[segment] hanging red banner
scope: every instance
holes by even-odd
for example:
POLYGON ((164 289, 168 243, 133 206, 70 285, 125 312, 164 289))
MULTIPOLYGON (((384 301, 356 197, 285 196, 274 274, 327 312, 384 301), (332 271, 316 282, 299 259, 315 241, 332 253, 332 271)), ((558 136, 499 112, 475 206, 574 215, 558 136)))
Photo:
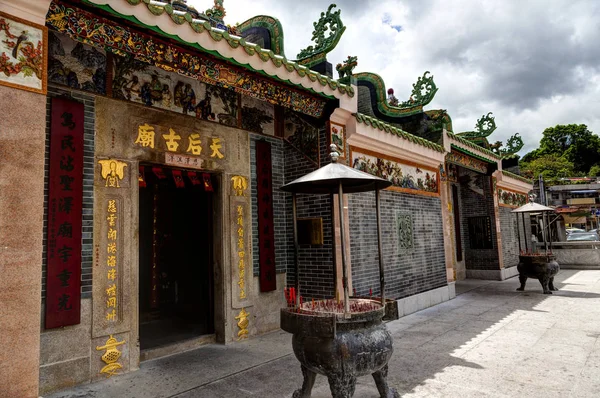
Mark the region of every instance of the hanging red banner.
POLYGON ((201 183, 201 182, 196 173, 197 172, 189 171, 187 173, 188 177, 193 185, 200 185, 201 183))
POLYGON ((166 178, 166 176, 162 168, 158 167, 152 167, 152 170, 156 177, 161 180, 166 178))
POLYGON ((82 226, 83 160, 83 143, 84 109, 83 104, 53 97, 51 107, 51 115, 48 204, 46 301, 45 306, 45 328, 48 329, 71 325, 80 324, 81 260, 82 226))
POLYGON ((214 191, 213 188, 210 174, 208 173, 203 173, 202 175, 204 184, 204 188, 206 192, 212 192, 214 191))
POLYGON ((172 174, 175 184, 177 188, 185 188, 185 183, 183 179, 182 174, 180 170, 172 170, 172 174))
POLYGON ((260 292, 266 292, 276 290, 276 275, 275 258, 274 235, 273 207, 272 194, 272 175, 271 144, 265 141, 256 141, 257 189, 258 207, 257 205, 258 217, 259 259, 259 270, 260 292))

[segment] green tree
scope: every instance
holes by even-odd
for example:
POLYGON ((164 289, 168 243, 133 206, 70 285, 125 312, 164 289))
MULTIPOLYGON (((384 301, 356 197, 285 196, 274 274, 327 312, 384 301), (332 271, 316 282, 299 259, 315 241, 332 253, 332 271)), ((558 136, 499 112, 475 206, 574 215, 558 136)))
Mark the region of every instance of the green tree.
POLYGON ((600 137, 588 130, 586 125, 582 124, 570 124, 568 125, 558 125, 544 130, 539 149, 529 157, 526 155, 523 160, 531 162, 533 159, 548 155, 563 158, 572 163, 575 172, 587 174, 592 166, 597 163, 600 156, 600 137))
POLYGON ((596 177, 600 176, 600 164, 596 164, 590 168, 590 170, 588 174, 589 177, 596 177))
POLYGON ((576 175, 573 163, 562 157, 550 154, 551 155, 543 155, 527 163, 521 163, 521 173, 528 178, 536 178, 541 174, 547 183, 552 183, 563 177, 571 177, 576 175))

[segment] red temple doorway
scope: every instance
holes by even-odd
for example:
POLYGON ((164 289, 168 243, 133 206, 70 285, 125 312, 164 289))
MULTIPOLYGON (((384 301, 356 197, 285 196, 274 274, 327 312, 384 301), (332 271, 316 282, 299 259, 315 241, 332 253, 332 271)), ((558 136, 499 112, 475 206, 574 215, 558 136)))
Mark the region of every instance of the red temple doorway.
POLYGON ((213 201, 212 182, 209 174, 154 165, 140 167, 139 212, 139 326, 140 346, 142 350, 155 348, 214 333, 213 225, 213 201))

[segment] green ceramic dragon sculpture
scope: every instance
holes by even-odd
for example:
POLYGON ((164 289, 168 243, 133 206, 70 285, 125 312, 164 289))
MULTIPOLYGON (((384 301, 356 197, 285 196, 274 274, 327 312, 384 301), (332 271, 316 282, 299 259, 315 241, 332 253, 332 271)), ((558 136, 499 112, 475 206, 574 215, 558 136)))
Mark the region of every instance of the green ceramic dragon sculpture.
POLYGON ((433 79, 433 77, 428 70, 422 76, 418 78, 417 82, 413 84, 413 89, 409 100, 402 102, 399 106, 400 108, 404 108, 427 104, 432 100, 438 90, 438 89, 433 79))
POLYGON ((341 20, 340 16, 341 10, 332 12, 332 9, 336 7, 336 4, 331 4, 326 12, 322 12, 319 20, 313 23, 314 29, 312 39, 315 43, 300 51, 297 56, 297 62, 305 66, 310 67, 323 61, 327 53, 333 50, 339 41, 346 28, 341 20), (329 31, 331 33, 327 36, 324 35, 329 31))
POLYGON ((348 56, 347 60, 342 63, 337 63, 336 69, 339 75, 339 82, 343 84, 349 84, 351 80, 352 74, 353 69, 357 66, 357 56, 348 56))

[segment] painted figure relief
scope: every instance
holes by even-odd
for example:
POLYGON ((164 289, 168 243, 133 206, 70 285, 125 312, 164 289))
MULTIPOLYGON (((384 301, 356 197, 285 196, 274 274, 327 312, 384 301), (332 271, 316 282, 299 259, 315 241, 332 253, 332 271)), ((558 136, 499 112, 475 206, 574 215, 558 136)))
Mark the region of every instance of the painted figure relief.
POLYGON ((272 136, 275 134, 274 113, 274 106, 267 102, 261 101, 252 97, 242 96, 242 129, 258 133, 272 136))
POLYGON ((82 90, 100 94, 106 94, 106 68, 107 66, 106 53, 102 50, 74 41, 67 36, 58 32, 51 31, 48 36, 49 40, 49 49, 48 78, 50 82, 59 84, 82 90))
POLYGON ((113 96, 120 99, 127 100, 145 105, 173 111, 193 116, 199 119, 211 121, 237 128, 237 94, 232 90, 202 83, 197 80, 170 73, 137 60, 132 57, 115 57, 115 62, 113 82, 113 96))
POLYGON ((329 127, 330 131, 330 144, 335 145, 337 151, 342 159, 346 157, 346 153, 345 130, 345 126, 335 123, 331 122, 329 127))
POLYGON ((22 88, 26 90, 45 93, 46 86, 45 75, 45 44, 47 32, 47 28, 4 14, 0 12, 0 84, 22 88))
POLYGON ((479 195, 484 196, 484 185, 483 181, 484 175, 472 171, 467 169, 465 169, 461 176, 461 182, 463 179, 467 181, 466 182, 469 189, 479 195))
POLYGON ((422 168, 418 166, 405 164, 377 157, 357 151, 352 151, 352 166, 356 169, 383 178, 392 182, 392 188, 398 188, 404 191, 408 191, 412 190, 438 194, 438 183, 437 172, 432 170, 422 168))
POLYGON ((451 163, 447 163, 446 165, 447 173, 447 180, 450 182, 457 182, 458 180, 458 170, 456 165, 451 163))
POLYGON ((319 132, 318 128, 310 124, 302 115, 287 109, 284 110, 284 138, 297 149, 312 161, 318 164, 319 158, 319 132))
POLYGON ((499 205, 504 206, 516 208, 524 205, 528 202, 528 198, 526 194, 518 193, 511 191, 505 190, 499 187, 497 190, 499 205))
POLYGON ((487 173, 487 163, 483 161, 453 150, 453 151, 446 155, 446 162, 456 164, 468 169, 481 173, 487 173))

